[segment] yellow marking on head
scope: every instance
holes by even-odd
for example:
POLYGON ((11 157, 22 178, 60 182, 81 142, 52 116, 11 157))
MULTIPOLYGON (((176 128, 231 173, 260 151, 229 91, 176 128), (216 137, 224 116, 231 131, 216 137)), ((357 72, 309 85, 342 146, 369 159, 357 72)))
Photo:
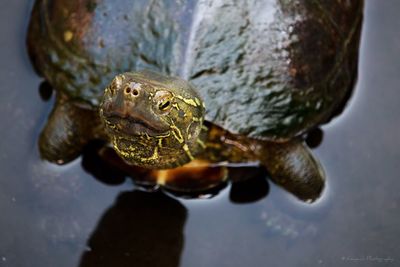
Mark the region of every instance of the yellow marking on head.
POLYGON ((141 158, 140 160, 143 162, 155 160, 159 158, 158 151, 158 147, 155 147, 154 151, 152 156, 147 158, 141 158))
POLYGON ((120 88, 122 84, 123 79, 125 79, 125 76, 123 75, 119 75, 115 76, 115 77, 112 83, 114 84, 116 88, 120 88))
POLYGON ((115 138, 113 138, 113 141, 112 141, 114 149, 117 150, 115 151, 124 157, 127 158, 133 157, 132 156, 134 149, 133 147, 129 147, 129 150, 132 152, 127 152, 120 150, 117 144, 117 139, 115 138))
POLYGON ((196 141, 204 150, 206 147, 206 146, 204 142, 198 138, 196 141))
POLYGON ((165 133, 167 134, 162 135, 162 134, 154 136, 157 138, 163 138, 168 137, 172 134, 169 132, 165 133))
POLYGON ((185 103, 189 105, 197 107, 198 105, 194 99, 189 98, 185 98, 179 95, 175 96, 175 97, 181 100, 185 103))
POLYGON ((191 123, 187 126, 186 131, 186 133, 188 137, 188 139, 191 139, 191 135, 192 136, 190 132, 190 128, 193 123, 191 123))
POLYGON ((194 99, 197 105, 200 106, 201 104, 201 102, 197 97, 194 99))
POLYGON ((177 103, 173 103, 175 104, 172 104, 172 107, 176 108, 179 112, 180 108, 178 104, 177 103))
POLYGON ((161 149, 162 147, 162 142, 163 138, 159 138, 158 141, 158 145, 161 149))
POLYGON ((191 153, 188 146, 186 145, 188 144, 184 144, 183 147, 184 150, 190 159, 191 160, 195 159, 194 158, 191 153))
POLYGON ((184 139, 180 130, 175 125, 171 125, 170 128, 172 129, 172 133, 176 139, 177 139, 179 143, 183 143, 184 141, 184 139))
POLYGON ((200 122, 201 120, 201 119, 196 117, 192 117, 192 120, 195 122, 200 122))
POLYGON ((116 130, 117 128, 117 126, 113 124, 109 123, 111 122, 106 121, 107 124, 109 128, 116 130))

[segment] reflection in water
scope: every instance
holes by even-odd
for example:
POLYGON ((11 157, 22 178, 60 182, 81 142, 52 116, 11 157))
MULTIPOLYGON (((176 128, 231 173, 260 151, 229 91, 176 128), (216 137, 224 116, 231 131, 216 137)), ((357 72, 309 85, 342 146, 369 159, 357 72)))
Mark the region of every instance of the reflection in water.
POLYGON ((255 202, 267 196, 269 191, 269 185, 266 179, 267 174, 264 168, 236 168, 236 170, 232 170, 232 172, 230 172, 232 181, 234 181, 230 189, 230 195, 229 195, 231 202, 236 203, 246 203, 255 202), (247 178, 246 180, 240 179, 241 176, 242 178, 245 174, 247 178))
POLYGON ((169 266, 167 267, 179 266, 180 257, 184 242, 183 229, 187 215, 187 210, 178 201, 171 198, 162 193, 148 193, 140 191, 134 191, 121 193, 116 202, 103 216, 88 242, 88 249, 83 253, 79 267, 92 267, 111 266, 115 267, 124 266, 169 266))
POLYGON ((105 160, 99 155, 99 151, 107 144, 103 141, 99 140, 94 140, 84 147, 82 154, 82 161, 81 163, 84 170, 92 175, 98 180, 106 184, 111 185, 116 185, 121 184, 125 181, 126 173, 120 169, 116 168, 111 165, 109 161, 105 160))

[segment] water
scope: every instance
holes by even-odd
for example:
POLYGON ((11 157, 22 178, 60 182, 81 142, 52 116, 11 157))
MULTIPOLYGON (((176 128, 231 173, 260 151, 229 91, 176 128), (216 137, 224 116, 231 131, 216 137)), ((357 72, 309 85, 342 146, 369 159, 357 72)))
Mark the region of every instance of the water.
POLYGON ((394 0, 379 1, 369 0, 366 5, 360 57, 360 73, 357 87, 345 112, 324 128, 322 144, 313 153, 321 160, 329 176, 327 188, 321 200, 311 205, 301 203, 270 182, 267 196, 255 202, 240 204, 230 193, 230 188, 223 189, 215 198, 204 200, 173 199, 162 195, 137 192, 129 181, 114 186, 100 182, 84 171, 79 160, 61 168, 41 161, 38 156, 37 137, 53 104, 42 100, 38 91, 40 80, 33 71, 26 54, 24 42, 31 1, 1 1, 0 102, 1 126, 0 131, 0 266, 112 266, 172 266, 399 266, 400 233, 399 196, 400 120, 399 94, 400 74, 400 22, 398 18, 399 2, 394 0))

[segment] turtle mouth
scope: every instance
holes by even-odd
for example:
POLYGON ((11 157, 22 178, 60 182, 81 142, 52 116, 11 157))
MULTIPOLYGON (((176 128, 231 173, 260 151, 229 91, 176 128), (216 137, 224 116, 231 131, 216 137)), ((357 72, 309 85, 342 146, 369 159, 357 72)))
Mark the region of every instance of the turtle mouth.
POLYGON ((154 126, 154 125, 141 118, 131 116, 123 117, 116 115, 112 114, 105 117, 106 124, 109 131, 116 134, 124 134, 130 136, 136 136, 146 134, 150 136, 157 136, 165 134, 168 130, 168 128, 154 126))

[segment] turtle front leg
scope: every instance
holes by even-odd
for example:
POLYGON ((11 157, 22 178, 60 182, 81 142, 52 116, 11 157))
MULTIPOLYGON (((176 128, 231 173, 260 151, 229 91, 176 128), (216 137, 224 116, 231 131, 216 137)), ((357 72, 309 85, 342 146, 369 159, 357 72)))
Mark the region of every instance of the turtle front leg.
POLYGON ((298 139, 294 139, 284 143, 279 143, 267 142, 263 144, 259 155, 263 163, 267 168, 271 176, 271 180, 293 194, 300 199, 311 202, 315 201, 319 197, 323 190, 325 183, 325 174, 322 167, 316 158, 312 154, 310 150, 302 140, 298 139))
MULTIPOLYGON (((257 140, 238 135, 234 135, 216 126, 211 126, 207 138, 207 148, 201 156, 210 159, 214 162, 221 162, 225 161, 230 163, 253 162, 257 162, 266 167, 270 175, 271 180, 303 201, 314 201, 321 195, 325 182, 325 174, 320 164, 314 157, 309 149, 301 139, 293 139, 283 143, 257 140)), ((246 175, 240 178, 245 179, 246 175)))
POLYGON ((62 165, 71 161, 78 157, 82 151, 83 146, 91 139, 101 136, 103 131, 99 127, 101 124, 97 112, 90 109, 86 109, 78 106, 66 97, 65 95, 58 93, 56 97, 56 103, 48 119, 47 123, 41 133, 39 139, 39 150, 42 158, 51 162, 62 165))

